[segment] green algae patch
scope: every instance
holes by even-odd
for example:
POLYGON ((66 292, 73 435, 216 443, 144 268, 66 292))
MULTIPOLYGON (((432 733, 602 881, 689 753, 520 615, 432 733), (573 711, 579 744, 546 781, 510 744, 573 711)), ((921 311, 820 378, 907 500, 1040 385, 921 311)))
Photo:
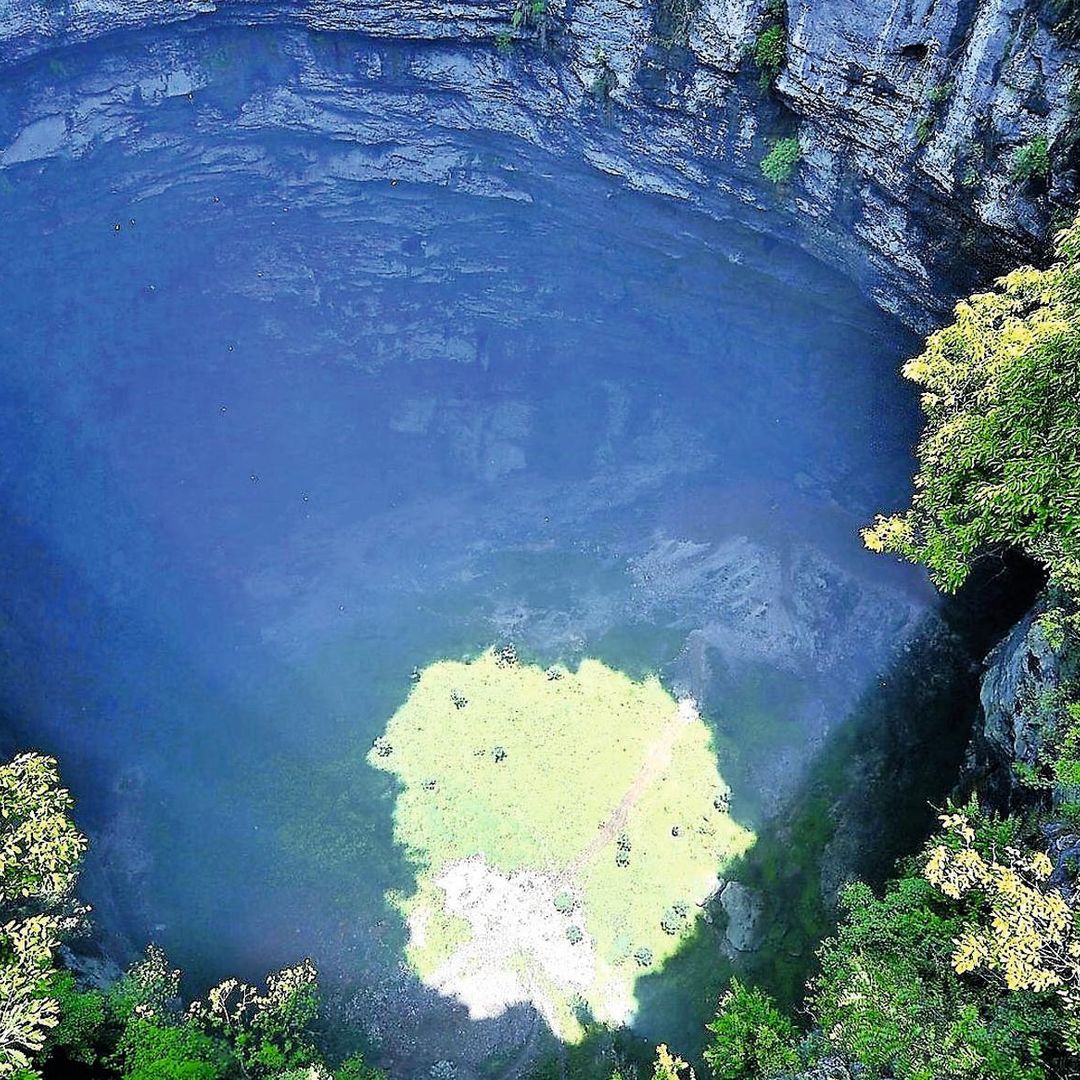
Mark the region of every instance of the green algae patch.
POLYGON ((495 1016, 516 1003, 533 1002, 560 1036, 571 1041, 581 1036, 579 1017, 586 1012, 612 1023, 632 1023, 635 1010, 634 986, 637 976, 660 967, 694 926, 704 902, 717 891, 726 861, 745 851, 754 838, 732 820, 708 731, 691 699, 675 700, 655 677, 637 681, 592 659, 574 671, 520 664, 512 650, 500 650, 466 661, 441 661, 418 673, 411 693, 372 748, 367 760, 402 782, 394 813, 394 833, 417 867, 417 890, 409 897, 393 897, 409 925, 408 959, 424 982, 465 1002, 474 1017, 495 1016))

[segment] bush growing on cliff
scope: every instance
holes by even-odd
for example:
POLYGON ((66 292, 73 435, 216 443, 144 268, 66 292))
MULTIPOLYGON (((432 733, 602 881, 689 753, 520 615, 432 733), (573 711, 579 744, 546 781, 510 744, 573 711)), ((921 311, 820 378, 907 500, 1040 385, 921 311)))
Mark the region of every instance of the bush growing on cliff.
POLYGON ((782 24, 773 24, 759 34, 755 41, 752 54, 754 62, 759 71, 763 87, 771 86, 782 69, 786 54, 786 32, 782 24))
POLYGON ((1050 169, 1049 146, 1048 140, 1043 136, 1037 136, 1021 147, 1014 154, 1011 173, 1013 181, 1021 185, 1026 184, 1034 179, 1044 179, 1049 176, 1050 169))
POLYGON ((925 564, 939 587, 952 592, 963 583, 977 557, 1013 545, 1044 564, 1054 582, 1080 589, 1080 218, 1058 236, 1056 261, 1046 270, 1023 268, 1001 278, 995 291, 974 295, 957 306, 954 323, 929 337, 926 350, 904 367, 905 376, 925 388, 921 400, 927 423, 917 449, 919 468, 910 508, 901 514, 880 517, 862 535, 867 546, 925 564))
POLYGON ((801 156, 801 149, 798 138, 790 137, 776 140, 760 165, 763 175, 775 184, 783 183, 789 180, 794 173, 801 156))
POLYGON ((785 0, 770 0, 765 9, 764 22, 749 50, 753 62, 759 73, 759 84, 763 90, 770 90, 785 64, 787 43, 786 10, 785 0))

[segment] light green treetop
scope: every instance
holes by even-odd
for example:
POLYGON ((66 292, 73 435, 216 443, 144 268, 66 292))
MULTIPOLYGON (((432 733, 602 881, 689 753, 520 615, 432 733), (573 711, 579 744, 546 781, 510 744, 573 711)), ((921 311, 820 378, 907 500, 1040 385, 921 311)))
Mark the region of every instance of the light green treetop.
POLYGON ((58 1003, 43 992, 54 969, 53 954, 63 935, 73 927, 81 914, 72 897, 79 865, 87 843, 68 816, 73 802, 68 792, 60 787, 56 761, 39 754, 25 753, 0 768, 0 1078, 30 1068, 32 1055, 41 1049, 49 1029, 58 1023, 58 1003))
POLYGON ((903 374, 924 388, 921 404, 928 420, 917 448, 919 467, 910 509, 894 516, 881 516, 861 535, 870 550, 891 552, 927 566, 937 585, 951 592, 964 582, 976 557, 991 550, 1016 546, 1045 565, 1053 582, 1080 589, 1080 218, 1058 236, 1056 261, 1047 269, 1022 268, 1000 279, 994 291, 975 295, 956 306, 954 323, 930 336, 925 351, 906 365, 903 374))

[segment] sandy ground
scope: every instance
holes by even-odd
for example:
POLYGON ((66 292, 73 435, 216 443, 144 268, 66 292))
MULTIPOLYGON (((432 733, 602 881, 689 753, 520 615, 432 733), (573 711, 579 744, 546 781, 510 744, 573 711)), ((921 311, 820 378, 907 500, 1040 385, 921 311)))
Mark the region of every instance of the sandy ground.
POLYGON ((469 921, 473 937, 434 973, 430 985, 463 1001, 473 1019, 492 1018, 518 1003, 532 1002, 553 1028, 561 1027, 553 994, 568 998, 575 993, 585 994, 594 982, 596 962, 594 947, 587 934, 577 945, 569 943, 566 932, 573 919, 555 910, 554 899, 561 887, 553 876, 528 870, 508 876, 489 866, 483 856, 475 856, 448 866, 434 880, 444 890, 446 910, 469 921))

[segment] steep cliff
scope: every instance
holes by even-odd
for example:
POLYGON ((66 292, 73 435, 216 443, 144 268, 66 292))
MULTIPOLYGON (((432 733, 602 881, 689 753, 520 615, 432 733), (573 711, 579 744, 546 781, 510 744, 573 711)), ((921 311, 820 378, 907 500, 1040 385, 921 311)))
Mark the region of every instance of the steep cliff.
MULTIPOLYGON (((164 24, 232 21, 356 34, 371 42, 356 88, 376 94, 386 90, 386 46, 393 42, 413 81, 418 119, 430 124, 495 128, 573 154, 641 189, 661 191, 720 217, 737 217, 766 233, 780 234, 849 272, 879 304, 921 330, 939 320, 957 296, 1009 264, 1038 255, 1056 214, 1075 194, 1074 150, 1078 53, 1054 28, 1053 0, 895 0, 889 3, 792 0, 785 17, 770 0, 550 0, 546 15, 511 33, 512 0, 404 1, 393 5, 366 0, 0 0, 0 67, 107 34, 164 24), (786 18, 786 60, 773 89, 763 84, 749 54, 764 26, 786 18), (773 138, 797 136, 803 157, 790 183, 775 187, 758 167, 773 138), (1018 149, 1044 138, 1050 150, 1052 173, 1017 180, 1013 163, 1018 149)), ((0 125, 0 168, 49 154, 80 153, 78 101, 29 95, 24 112, 0 125)), ((169 58, 165 86, 197 93, 200 81, 180 49, 169 58)), ((146 63, 127 48, 138 34, 114 38, 132 64, 146 63)), ((348 102, 343 100, 339 138, 349 139, 348 102)))

